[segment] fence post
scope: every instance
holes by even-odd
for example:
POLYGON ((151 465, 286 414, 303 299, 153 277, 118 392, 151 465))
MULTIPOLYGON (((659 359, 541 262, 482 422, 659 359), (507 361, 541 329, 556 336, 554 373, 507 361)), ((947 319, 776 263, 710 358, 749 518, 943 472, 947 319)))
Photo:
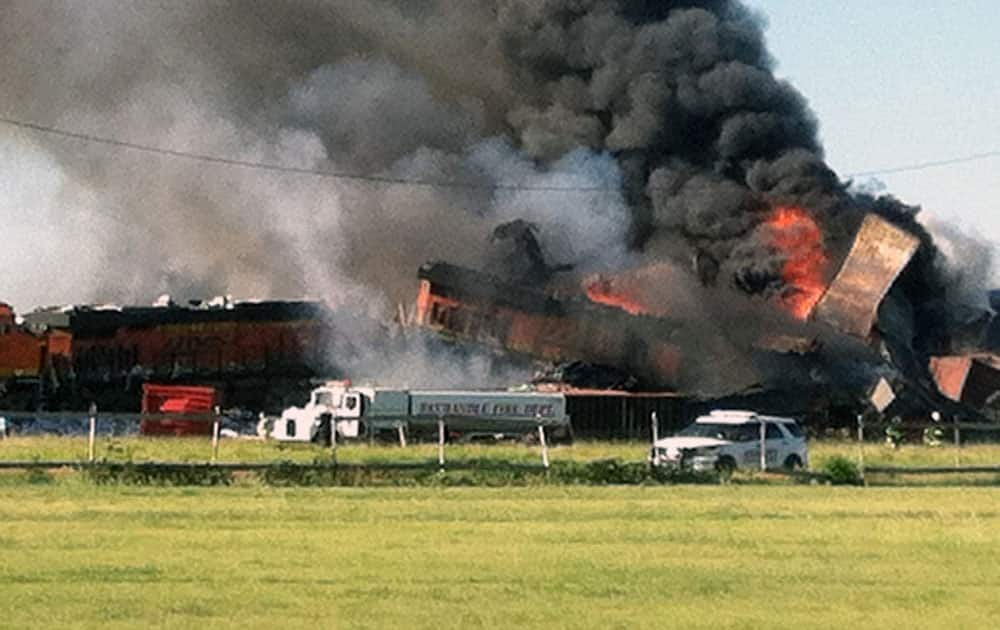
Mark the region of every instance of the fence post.
POLYGON ((331 417, 329 421, 331 456, 332 460, 336 460, 336 455, 338 443, 337 442, 337 422, 335 417, 331 417))
POLYGON ((92 402, 89 407, 89 429, 88 452, 88 461, 92 463, 95 459, 96 424, 96 420, 97 408, 96 403, 92 402))
POLYGON ((863 447, 864 449, 864 419, 863 414, 857 414, 857 431, 858 453, 858 466, 861 477, 864 478, 864 469, 865 465, 863 447))
POLYGON ((398 422, 397 425, 397 430, 400 446, 402 448, 406 448, 407 444, 405 432, 405 428, 402 422, 398 422))
POLYGON ((960 464, 960 449, 961 447, 959 419, 957 415, 953 417, 953 435, 955 451, 955 465, 957 468, 960 464))
POLYGON ((655 410, 651 412, 651 430, 652 442, 655 444, 658 440, 658 416, 655 410))
POLYGON ((542 451, 542 460, 544 468, 548 470, 550 466, 547 444, 544 425, 540 423, 538 425, 538 431, 540 443, 542 451))
POLYGON ((444 454, 445 434, 445 424, 443 418, 438 418, 438 461, 440 469, 443 473, 445 464, 444 454))
POLYGON ((212 451, 211 462, 214 463, 217 461, 219 445, 219 440, 220 422, 219 417, 220 413, 220 409, 217 405, 214 409, 214 413, 212 439, 212 451))
POLYGON ((7 440, 7 427, 6 425, 7 421, 5 417, 0 416, 0 440, 7 440))
POLYGON ((766 471, 766 422, 761 419, 759 437, 760 441, 760 471, 762 472, 766 471))

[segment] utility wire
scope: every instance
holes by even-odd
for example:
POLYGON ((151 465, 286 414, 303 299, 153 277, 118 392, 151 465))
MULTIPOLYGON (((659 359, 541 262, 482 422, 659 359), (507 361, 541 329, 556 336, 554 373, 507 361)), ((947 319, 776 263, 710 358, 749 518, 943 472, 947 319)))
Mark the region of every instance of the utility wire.
POLYGON ((923 170, 937 167, 976 161, 996 157, 1000 157, 1000 150, 996 150, 960 157, 942 160, 924 162, 901 166, 846 174, 845 178, 865 177, 892 174, 923 170))
POLYGON ((544 186, 496 183, 492 184, 456 181, 452 180, 429 180, 404 178, 376 175, 340 172, 290 166, 271 163, 236 159, 177 150, 70 131, 58 128, 0 116, 0 123, 20 128, 61 137, 156 154, 236 167, 316 176, 364 182, 442 188, 506 190, 514 191, 571 192, 606 192, 618 189, 604 186, 544 186))
MULTIPOLYGON (((0 116, 0 123, 15 127, 61 137, 161 155, 237 167, 372 183, 440 188, 554 192, 608 192, 618 189, 604 186, 543 186, 499 183, 489 184, 448 180, 428 180, 332 171, 299 167, 263 162, 236 159, 159 147, 70 131, 46 125, 0 116)), ((845 174, 844 178, 868 177, 923 170, 938 167, 1000 157, 1000 149, 961 157, 845 174)))

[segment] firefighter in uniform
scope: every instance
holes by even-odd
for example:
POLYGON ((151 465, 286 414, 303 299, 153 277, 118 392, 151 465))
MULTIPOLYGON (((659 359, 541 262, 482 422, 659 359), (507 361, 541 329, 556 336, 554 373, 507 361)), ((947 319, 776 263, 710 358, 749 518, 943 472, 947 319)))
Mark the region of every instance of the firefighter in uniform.
POLYGON ((940 426, 941 414, 937 411, 933 411, 931 415, 932 424, 924 429, 923 436, 923 441, 925 445, 937 447, 941 445, 944 437, 944 429, 940 426))
POLYGON ((902 423, 901 418, 897 415, 892 418, 885 430, 885 440, 887 445, 894 449, 899 447, 903 440, 903 433, 901 425, 902 423))

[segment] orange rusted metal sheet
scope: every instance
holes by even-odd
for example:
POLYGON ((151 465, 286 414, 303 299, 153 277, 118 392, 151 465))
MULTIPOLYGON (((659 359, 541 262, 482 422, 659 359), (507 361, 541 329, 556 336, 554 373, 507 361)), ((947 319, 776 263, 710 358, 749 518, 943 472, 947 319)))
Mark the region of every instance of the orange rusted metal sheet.
POLYGON ((878 308, 893 283, 909 262, 919 246, 919 239, 910 233, 875 215, 866 216, 848 255, 832 283, 815 308, 814 315, 816 319, 827 322, 843 332, 864 338, 868 337, 874 324, 878 308))
POLYGON ((992 354, 972 354, 966 355, 932 357, 930 361, 930 369, 939 391, 950 399, 968 404, 974 407, 983 407, 992 396, 1000 390, 1000 357, 992 354))
POLYGON ((955 401, 960 401, 972 359, 971 356, 943 356, 939 357, 932 357, 930 361, 930 369, 938 389, 942 394, 955 401))

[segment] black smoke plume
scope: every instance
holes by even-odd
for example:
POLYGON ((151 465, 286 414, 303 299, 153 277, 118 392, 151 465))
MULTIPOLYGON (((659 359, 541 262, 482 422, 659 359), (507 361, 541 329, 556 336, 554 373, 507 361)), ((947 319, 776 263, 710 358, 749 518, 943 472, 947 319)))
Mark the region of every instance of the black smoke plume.
MULTIPOLYGON (((437 182, 443 185, 401 185, 226 167, 0 127, 0 177, 8 194, 0 202, 19 247, 4 254, 6 298, 23 308, 55 301, 146 301, 163 292, 200 298, 208 293, 276 297, 309 296, 382 314, 414 296, 416 267, 430 258, 481 268, 491 263, 490 235, 495 226, 521 219, 531 224, 547 258, 586 273, 660 261, 710 260, 713 279, 728 287, 741 277, 765 277, 761 287, 773 287, 781 264, 759 227, 775 204, 801 204, 823 224, 832 253, 846 248, 863 212, 872 209, 918 230, 913 211, 892 200, 853 197, 824 162, 815 118, 795 88, 774 76, 761 16, 734 0, 369 0, 88 1, 4 0, 0 25, 0 114, 79 132, 191 152, 321 170, 437 182)), ((928 237, 908 290, 917 304, 937 287, 937 253, 928 237)))

